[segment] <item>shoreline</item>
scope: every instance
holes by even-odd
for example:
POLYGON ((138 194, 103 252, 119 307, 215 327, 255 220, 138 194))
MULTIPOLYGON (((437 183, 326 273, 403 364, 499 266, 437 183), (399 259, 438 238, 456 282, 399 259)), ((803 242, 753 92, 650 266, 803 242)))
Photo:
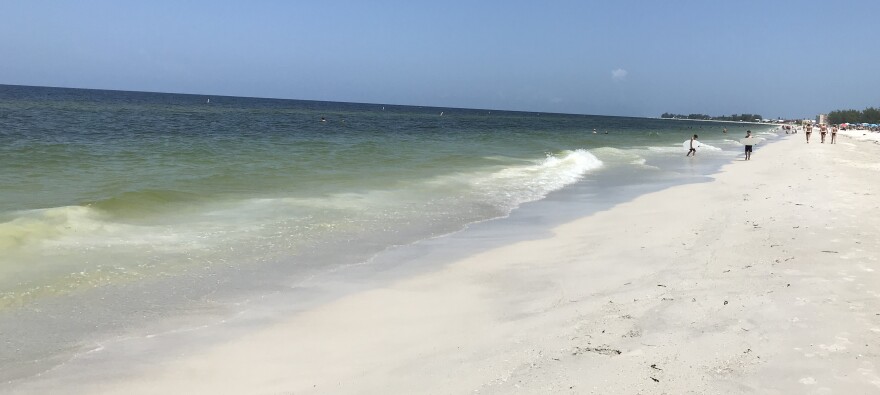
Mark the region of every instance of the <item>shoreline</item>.
POLYGON ((652 192, 554 228, 553 235, 493 248, 375 289, 359 291, 232 340, 162 361, 153 368, 128 372, 122 377, 107 377, 85 362, 85 375, 60 370, 38 381, 22 383, 14 391, 81 393, 153 393, 167 391, 237 393, 487 393, 631 393, 634 387, 650 392, 699 393, 802 393, 826 388, 857 393, 880 389, 875 366, 880 349, 880 294, 869 292, 878 288, 877 227, 870 219, 880 213, 870 180, 876 170, 864 167, 878 151, 875 145, 843 139, 838 146, 810 144, 783 136, 776 143, 757 149, 753 161, 728 163, 708 183, 684 184, 652 192), (827 237, 827 227, 843 234, 827 237))
MULTIPOLYGON (((80 362, 98 355, 110 360, 125 361, 127 357, 112 350, 144 346, 140 338, 157 339, 171 336, 170 344, 188 343, 186 347, 194 349, 229 339, 241 333, 227 328, 234 326, 259 327, 352 293, 384 286, 395 280, 427 272, 462 257, 506 244, 540 237, 556 225, 609 208, 643 194, 683 184, 705 181, 731 158, 729 150, 722 155, 714 153, 695 161, 667 154, 663 168, 670 168, 659 176, 639 173, 640 180, 627 179, 621 182, 613 177, 588 175, 579 182, 553 192, 542 199, 525 203, 508 215, 470 223, 455 231, 408 244, 392 245, 368 257, 323 270, 316 270, 303 276, 275 277, 263 273, 284 273, 277 266, 285 265, 283 261, 261 266, 241 265, 195 273, 188 276, 116 286, 98 287, 91 291, 50 298, 0 317, 0 332, 10 333, 13 341, 6 344, 7 358, 0 358, 0 381, 10 386, 80 362), (198 333, 189 336, 190 343, 177 338, 179 333, 198 333), (245 279, 236 284, 226 285, 232 275, 245 279), (66 318, 71 310, 79 312, 74 317, 66 318), (138 295, 136 303, 129 302, 131 295, 138 295), (212 342, 202 342, 200 338, 211 338, 212 342), (204 277, 208 281, 188 280, 204 277), (213 286, 224 282, 225 288, 213 286)), ((599 147, 597 151, 611 151, 600 155, 613 157, 619 153, 617 148, 599 147)), ((150 345, 162 355, 163 345, 150 345)))

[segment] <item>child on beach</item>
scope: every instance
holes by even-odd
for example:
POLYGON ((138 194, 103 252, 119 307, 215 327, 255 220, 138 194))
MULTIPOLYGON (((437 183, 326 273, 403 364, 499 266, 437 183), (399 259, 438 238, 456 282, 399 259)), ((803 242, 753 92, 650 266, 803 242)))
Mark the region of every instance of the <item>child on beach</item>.
POLYGON ((695 144, 697 141, 698 135, 694 134, 690 141, 688 154, 687 152, 686 157, 691 155, 692 153, 695 157, 696 151, 695 144))
MULTIPOLYGON (((753 146, 751 145, 745 145, 745 160, 750 160, 750 157, 753 150, 753 146)), ((751 138, 752 136, 751 132, 752 131, 748 130, 746 135, 745 138, 751 138)))

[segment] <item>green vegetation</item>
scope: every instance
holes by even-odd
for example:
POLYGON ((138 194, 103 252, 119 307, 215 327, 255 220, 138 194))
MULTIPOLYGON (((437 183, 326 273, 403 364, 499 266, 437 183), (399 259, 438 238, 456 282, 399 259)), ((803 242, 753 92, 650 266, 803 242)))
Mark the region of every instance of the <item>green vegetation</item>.
POLYGON ((728 116, 712 116, 701 114, 691 114, 687 115, 667 113, 663 113, 660 118, 688 119, 703 120, 732 121, 737 121, 754 122, 759 121, 764 118, 758 114, 735 114, 728 116))
POLYGON ((851 123, 866 123, 875 124, 880 123, 880 109, 871 107, 864 110, 865 111, 851 110, 836 110, 828 113, 828 122, 832 124, 851 123))

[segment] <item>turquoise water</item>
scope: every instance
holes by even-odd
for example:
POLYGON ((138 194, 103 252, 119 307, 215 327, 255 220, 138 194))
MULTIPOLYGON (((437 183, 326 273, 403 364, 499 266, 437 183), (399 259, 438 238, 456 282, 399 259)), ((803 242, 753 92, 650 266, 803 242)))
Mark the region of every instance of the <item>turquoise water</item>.
POLYGON ((83 292, 96 287, 151 281, 222 267, 270 265, 277 275, 292 277, 366 259, 385 248, 460 230, 470 223, 506 216, 519 206, 578 183, 595 182, 596 189, 653 179, 682 177, 693 171, 692 160, 683 158, 682 141, 695 133, 705 135, 698 159, 705 164, 721 164, 738 154, 740 146, 719 131, 726 126, 737 139, 745 128, 762 126, 648 119, 245 98, 7 86, 0 86, 0 303, 0 308, 19 308, 43 299, 83 292))

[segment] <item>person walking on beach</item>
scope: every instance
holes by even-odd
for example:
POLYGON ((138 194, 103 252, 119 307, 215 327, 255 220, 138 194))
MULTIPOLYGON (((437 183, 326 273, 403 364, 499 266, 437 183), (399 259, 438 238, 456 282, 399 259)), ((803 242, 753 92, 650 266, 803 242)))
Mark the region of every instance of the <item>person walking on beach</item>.
POLYGON ((809 123, 805 126, 805 130, 806 142, 809 143, 810 138, 812 131, 812 124, 809 124, 809 123))
POLYGON ((689 150, 687 154, 686 153, 686 157, 691 155, 692 153, 695 157, 696 151, 696 145, 698 136, 695 133, 691 139, 689 145, 689 150))
POLYGON ((836 136, 838 131, 838 127, 837 125, 833 125, 831 131, 831 144, 836 144, 836 136))
POLYGON ((820 127, 820 131, 821 143, 823 143, 824 145, 826 135, 827 133, 827 127, 825 124, 821 124, 820 127))
MULTIPOLYGON (((745 145, 745 159, 746 161, 750 160, 750 157, 753 150, 753 146, 751 145, 745 145)), ((745 138, 751 138, 753 137, 750 130, 748 130, 746 135, 745 138)))

